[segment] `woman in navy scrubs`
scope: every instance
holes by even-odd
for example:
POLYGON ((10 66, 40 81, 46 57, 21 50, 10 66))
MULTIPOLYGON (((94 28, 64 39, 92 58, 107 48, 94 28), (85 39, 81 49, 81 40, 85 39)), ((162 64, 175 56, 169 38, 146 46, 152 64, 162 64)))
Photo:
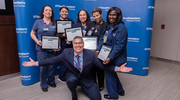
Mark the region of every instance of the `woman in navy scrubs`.
MULTIPOLYGON (((102 45, 104 45, 108 46, 112 48, 112 50, 108 57, 103 63, 105 66, 106 67, 110 67, 115 65, 116 66, 120 66, 125 63, 127 62, 127 50, 126 52, 127 38, 128 36, 126 27, 125 26, 123 21, 122 20, 122 14, 121 10, 117 7, 111 7, 108 12, 106 17, 108 26, 105 28, 104 32, 101 37, 99 41, 98 46, 96 53, 96 55, 98 54, 100 49, 102 45)), ((105 93, 104 98, 109 99, 118 99, 119 95, 124 96, 125 94, 125 92, 119 79, 116 72, 113 72, 105 71, 106 87, 107 85, 108 94, 106 94, 105 93)))
MULTIPOLYGON (((54 52, 52 51, 59 51, 60 49, 60 48, 57 50, 44 50, 41 48, 42 44, 41 37, 42 35, 46 35, 55 36, 56 30, 56 26, 54 20, 54 13, 52 7, 48 5, 47 5, 43 7, 40 14, 40 19, 36 20, 36 22, 34 24, 30 36, 31 34, 31 37, 36 43, 37 58, 38 60, 45 59, 55 56, 54 52), (36 38, 36 34, 37 32, 37 36, 36 38)), ((48 90, 48 85, 50 85, 52 87, 56 87, 54 76, 54 66, 52 65, 50 65, 47 67, 40 66, 40 85, 42 89, 43 92, 47 92, 48 90), (48 71, 48 74, 45 73, 48 71), (47 78, 46 76, 47 74, 47 78)))
POLYGON ((82 27, 83 33, 85 36, 87 28, 87 24, 91 21, 90 19, 90 15, 89 14, 86 10, 82 9, 78 12, 78 13, 76 22, 75 27, 82 27))
MULTIPOLYGON (((67 18, 69 13, 69 9, 65 6, 61 7, 59 11, 60 15, 60 18, 56 20, 63 20, 61 21, 67 20, 68 21, 72 21, 72 26, 74 26, 74 23, 73 19, 69 18, 67 18)), ((57 37, 58 35, 61 39, 61 51, 56 54, 58 55, 66 48, 72 48, 72 46, 71 42, 66 41, 66 37, 64 32, 63 34, 57 34, 57 37)), ((58 80, 62 82, 63 84, 65 81, 65 77, 67 68, 66 67, 64 63, 60 63, 59 66, 60 66, 59 71, 59 75, 58 80)))

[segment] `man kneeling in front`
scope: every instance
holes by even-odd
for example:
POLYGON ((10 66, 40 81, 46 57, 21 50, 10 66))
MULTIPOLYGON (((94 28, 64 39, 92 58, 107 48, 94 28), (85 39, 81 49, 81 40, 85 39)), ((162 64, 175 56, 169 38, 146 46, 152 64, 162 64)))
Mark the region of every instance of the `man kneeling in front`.
POLYGON ((26 66, 42 66, 55 64, 60 62, 64 62, 66 65, 68 69, 66 76, 66 81, 67 85, 71 92, 72 96, 72 100, 78 100, 77 97, 76 88, 77 86, 81 86, 81 87, 91 100, 101 100, 101 95, 98 87, 94 81, 92 77, 92 72, 91 72, 94 66, 98 66, 97 67, 105 70, 118 71, 124 72, 128 72, 132 70, 132 68, 125 67, 126 64, 124 64, 119 67, 113 66, 109 68, 104 68, 104 66, 103 65, 95 55, 94 51, 84 49, 84 43, 82 37, 76 36, 73 40, 73 48, 68 48, 64 50, 61 54, 55 57, 50 58, 43 60, 38 61, 36 62, 30 58, 30 62, 23 62, 23 65, 26 66))

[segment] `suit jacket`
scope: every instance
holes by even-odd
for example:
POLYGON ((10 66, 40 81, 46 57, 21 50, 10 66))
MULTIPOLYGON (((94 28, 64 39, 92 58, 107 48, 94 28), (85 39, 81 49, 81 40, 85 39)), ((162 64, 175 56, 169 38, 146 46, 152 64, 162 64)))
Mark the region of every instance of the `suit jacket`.
POLYGON ((98 67, 102 69, 104 69, 110 71, 114 71, 115 66, 107 67, 109 68, 104 68, 104 66, 103 65, 95 55, 94 51, 89 50, 85 49, 83 51, 83 69, 81 73, 78 69, 77 70, 74 66, 74 52, 73 48, 66 48, 61 54, 55 57, 46 59, 44 60, 40 60, 39 63, 40 66, 55 64, 60 62, 64 62, 66 65, 68 69, 67 73, 71 73, 75 74, 79 78, 80 84, 80 85, 84 85, 85 87, 89 87, 93 85, 94 83, 95 85, 95 83, 92 77, 92 71, 93 67, 98 67))

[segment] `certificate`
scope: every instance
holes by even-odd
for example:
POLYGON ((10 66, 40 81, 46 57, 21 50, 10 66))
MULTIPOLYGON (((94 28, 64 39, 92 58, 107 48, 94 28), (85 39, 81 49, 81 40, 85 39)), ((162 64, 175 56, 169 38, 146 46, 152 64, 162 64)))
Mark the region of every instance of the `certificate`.
POLYGON ((104 45, 101 47, 101 49, 99 53, 98 58, 103 61, 105 61, 109 55, 111 51, 112 48, 104 45))
POLYGON ((59 37, 55 36, 42 36, 42 49, 58 49, 59 47, 59 37))
POLYGON ((84 46, 85 49, 94 50, 97 48, 97 37, 91 37, 85 36, 84 38, 83 36, 84 46))
POLYGON ((56 28, 57 33, 62 33, 60 34, 65 33, 65 29, 67 28, 71 28, 72 26, 72 21, 68 21, 56 20, 56 26, 57 30, 56 28))
POLYGON ((82 36, 83 32, 82 34, 82 28, 80 27, 75 27, 73 28, 66 28, 65 30, 67 41, 73 41, 73 38, 77 36, 83 37, 82 36))

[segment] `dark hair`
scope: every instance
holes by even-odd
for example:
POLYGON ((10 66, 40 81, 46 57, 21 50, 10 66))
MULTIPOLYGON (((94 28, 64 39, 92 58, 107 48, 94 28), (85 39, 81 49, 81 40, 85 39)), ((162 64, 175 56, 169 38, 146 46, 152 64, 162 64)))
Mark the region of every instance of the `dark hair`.
POLYGON ((83 38, 80 36, 75 36, 73 39, 73 43, 75 39, 81 39, 83 42, 84 44, 83 38))
POLYGON ((48 6, 48 8, 49 6, 52 10, 51 22, 54 22, 54 12, 52 8, 50 5, 45 5, 42 9, 40 15, 40 19, 43 19, 44 18, 43 11, 44 13, 44 8, 48 6))
POLYGON ((96 12, 99 12, 99 14, 102 14, 102 10, 99 8, 95 8, 92 10, 92 14, 96 12))
POLYGON ((107 23, 110 24, 109 20, 108 19, 109 13, 114 10, 115 10, 115 11, 117 15, 117 22, 116 20, 115 25, 121 23, 125 24, 124 23, 122 20, 123 17, 121 9, 117 7, 111 7, 108 11, 106 18, 107 23))
POLYGON ((86 24, 91 21, 90 19, 90 15, 86 10, 82 9, 78 12, 76 23, 80 23, 81 22, 79 18, 79 14, 81 11, 85 11, 87 16, 87 18, 85 22, 86 22, 86 24))
POLYGON ((64 6, 62 6, 59 11, 60 12, 64 7, 67 11, 68 9, 68 13, 69 11, 68 7, 64 6))

